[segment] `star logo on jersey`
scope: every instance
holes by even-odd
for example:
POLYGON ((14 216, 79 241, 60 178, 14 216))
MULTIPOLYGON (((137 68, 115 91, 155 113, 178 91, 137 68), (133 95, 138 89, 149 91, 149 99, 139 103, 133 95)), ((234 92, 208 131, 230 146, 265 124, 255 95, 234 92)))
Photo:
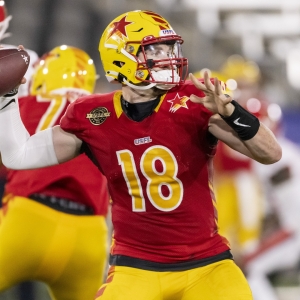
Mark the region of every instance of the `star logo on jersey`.
POLYGON ((108 108, 103 107, 100 107, 93 109, 91 112, 86 115, 86 118, 94 125, 98 125, 103 124, 105 120, 109 117, 111 113, 106 109, 108 108))
POLYGON ((110 32, 107 39, 109 39, 112 35, 117 34, 121 34, 123 36, 128 37, 127 34, 126 30, 126 26, 133 23, 134 22, 130 22, 126 21, 126 16, 124 16, 121 20, 112 24, 112 28, 108 29, 110 30, 110 32))
POLYGON ((171 106, 169 111, 175 113, 178 109, 182 107, 188 109, 187 102, 189 99, 190 98, 186 96, 180 97, 178 93, 177 93, 174 99, 170 100, 168 100, 166 101, 171 103, 171 106))

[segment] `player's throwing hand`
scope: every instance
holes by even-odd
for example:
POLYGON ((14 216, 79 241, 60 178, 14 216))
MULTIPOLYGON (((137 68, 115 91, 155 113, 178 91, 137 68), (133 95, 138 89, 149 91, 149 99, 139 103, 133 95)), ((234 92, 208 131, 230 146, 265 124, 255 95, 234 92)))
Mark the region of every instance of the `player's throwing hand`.
POLYGON ((206 96, 202 98, 195 95, 190 95, 190 100, 195 103, 199 103, 204 105, 207 109, 214 113, 218 113, 225 117, 227 117, 231 115, 235 107, 231 103, 232 99, 223 93, 222 86, 219 80, 215 77, 213 81, 209 78, 208 72, 204 72, 204 81, 200 81, 192 74, 189 75, 191 80, 196 87, 204 92, 206 96))

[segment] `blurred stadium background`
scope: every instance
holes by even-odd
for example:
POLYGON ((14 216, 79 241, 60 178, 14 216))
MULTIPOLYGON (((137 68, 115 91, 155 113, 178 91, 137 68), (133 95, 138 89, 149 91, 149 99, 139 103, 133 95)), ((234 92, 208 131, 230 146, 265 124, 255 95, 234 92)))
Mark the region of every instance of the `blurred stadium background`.
MULTIPOLYGON (((91 0, 6 0, 8 13, 13 16, 8 30, 12 34, 3 42, 17 45, 21 44, 28 48, 33 49, 40 55, 58 45, 65 44, 81 48, 90 54, 94 60, 100 77, 97 86, 97 92, 107 92, 116 87, 108 84, 103 74, 98 52, 98 44, 102 31, 113 18, 126 11, 140 9, 152 10, 161 14, 169 21, 177 33, 184 37, 183 52, 189 58, 190 72, 195 72, 203 68, 218 70, 230 55, 239 54, 250 60, 255 61, 261 70, 261 88, 270 100, 280 105, 282 109, 285 132, 287 137, 300 144, 300 86, 300 0, 244 0, 240 1, 230 0, 91 0)), ((19 296, 19 290, 15 288, 0 295, 0 299, 49 300, 43 285, 36 285, 33 292, 31 286, 23 285, 23 296, 19 296)), ((284 300, 300 300, 300 292, 296 285, 287 289, 288 282, 278 286, 278 292, 284 300)))
POLYGON ((100 77, 97 90, 102 93, 115 87, 107 84, 103 73, 98 52, 98 43, 102 32, 109 22, 118 15, 128 10, 143 9, 152 10, 160 13, 169 21, 178 34, 182 35, 185 41, 183 51, 189 59, 191 73, 206 67, 217 71, 231 54, 240 54, 247 58, 255 61, 259 66, 263 75, 261 84, 268 97, 282 107, 286 123, 288 136, 300 143, 300 134, 297 128, 299 123, 300 105, 300 0, 245 0, 241 1, 227 0, 151 0, 71 0, 8 0, 6 2, 9 13, 13 16, 9 29, 12 34, 4 43, 21 44, 41 54, 61 44, 66 44, 81 48, 89 53, 94 60, 100 77))

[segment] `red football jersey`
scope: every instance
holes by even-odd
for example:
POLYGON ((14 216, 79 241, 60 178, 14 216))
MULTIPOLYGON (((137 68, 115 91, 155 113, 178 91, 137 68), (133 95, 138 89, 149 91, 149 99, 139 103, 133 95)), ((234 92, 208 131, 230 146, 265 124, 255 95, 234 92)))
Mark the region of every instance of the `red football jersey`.
POLYGON ((163 97, 153 113, 139 123, 128 118, 121 108, 121 91, 100 95, 94 95, 81 98, 70 105, 61 120, 61 127, 66 131, 72 133, 88 144, 93 155, 103 173, 107 177, 109 189, 112 200, 112 218, 114 233, 111 253, 115 255, 119 254, 157 262, 168 263, 199 259, 216 255, 228 249, 227 241, 218 234, 216 208, 212 187, 212 159, 215 149, 208 141, 208 121, 211 114, 204 106, 191 102, 189 98, 190 94, 203 95, 193 84, 188 83, 170 91, 163 97))
MULTIPOLYGON (((12 170, 8 170, 7 183, 5 189, 5 193, 27 197, 31 194, 38 193, 55 196, 71 200, 92 207, 96 215, 106 215, 109 201, 106 178, 101 173, 84 153, 73 160, 62 164, 50 167, 32 170, 22 170, 18 171, 12 170)), ((40 130, 59 124, 60 119, 69 104, 68 98, 57 96, 52 99, 40 99, 34 96, 28 96, 19 99, 21 117, 26 128, 31 135, 40 130)))

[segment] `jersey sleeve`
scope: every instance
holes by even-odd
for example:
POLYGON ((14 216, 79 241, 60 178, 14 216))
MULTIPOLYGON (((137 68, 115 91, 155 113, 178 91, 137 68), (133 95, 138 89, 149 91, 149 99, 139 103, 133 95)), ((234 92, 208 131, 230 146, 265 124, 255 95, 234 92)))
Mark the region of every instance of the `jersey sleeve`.
POLYGON ((63 130, 70 133, 75 134, 77 137, 82 131, 82 129, 80 129, 80 125, 81 123, 78 119, 76 112, 77 104, 77 100, 69 105, 65 113, 62 117, 60 121, 60 125, 63 130))
MULTIPOLYGON (((60 120, 60 124, 61 128, 65 131, 73 134, 83 141, 89 136, 90 131, 95 129, 95 124, 91 122, 88 116, 96 109, 99 108, 111 106, 113 105, 113 96, 115 92, 113 92, 106 94, 95 94, 83 96, 77 99, 68 106, 65 113, 60 120)), ((111 112, 113 109, 111 107, 111 112)))

